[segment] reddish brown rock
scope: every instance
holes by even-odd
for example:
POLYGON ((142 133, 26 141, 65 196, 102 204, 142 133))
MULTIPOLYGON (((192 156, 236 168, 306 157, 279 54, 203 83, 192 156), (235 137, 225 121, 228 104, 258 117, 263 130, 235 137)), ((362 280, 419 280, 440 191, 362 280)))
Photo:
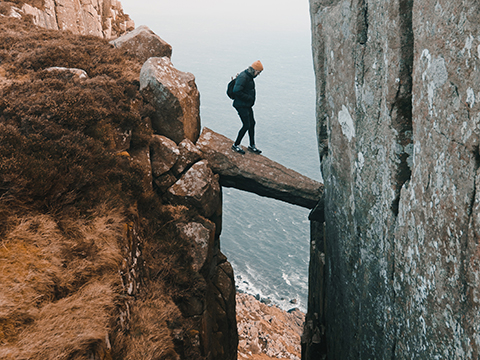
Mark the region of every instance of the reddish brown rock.
POLYGON ((163 193, 178 180, 171 172, 168 172, 154 179, 154 182, 157 187, 160 191, 162 193, 163 193))
POLYGON ((127 33, 116 39, 109 42, 115 47, 124 50, 128 53, 133 55, 143 63, 150 57, 163 57, 165 56, 170 58, 172 53, 172 46, 162 39, 146 26, 142 25, 132 31, 127 33))
POLYGON ((208 218, 212 216, 217 211, 221 204, 220 187, 218 180, 218 175, 215 175, 209 167, 207 161, 203 160, 195 164, 173 185, 167 191, 166 196, 173 203, 178 204, 192 206, 198 210, 200 214, 208 218))
POLYGON ((214 359, 236 360, 237 356, 238 338, 235 307, 235 284, 233 274, 233 270, 226 258, 219 250, 217 241, 215 249, 215 253, 210 269, 205 269, 206 279, 208 279, 206 316, 204 318, 204 326, 210 327, 208 339, 204 344, 206 352, 211 351, 214 359))
POLYGON ((186 224, 184 223, 177 224, 177 228, 178 228, 182 237, 188 240, 191 246, 190 245, 189 253, 193 260, 192 267, 194 271, 199 272, 206 262, 210 262, 214 245, 215 232, 213 223, 208 222, 210 226, 206 227, 204 223, 209 220, 204 220, 203 223, 199 222, 191 222, 186 224))
POLYGON ((189 139, 185 139, 177 146, 180 152, 180 156, 175 164, 172 169, 173 173, 177 175, 182 173, 190 166, 202 158, 202 153, 189 139))
POLYGON ((294 359, 299 360, 301 356, 300 339, 305 314, 297 310, 286 312, 275 306, 268 306, 260 302, 252 295, 241 293, 236 294, 238 334, 239 336, 238 359, 264 360, 273 359, 294 359))
POLYGON ((29 4, 23 4, 21 11, 22 13, 31 16, 35 25, 48 29, 61 30, 68 30, 75 34, 90 35, 108 39, 118 36, 129 30, 134 30, 134 22, 128 16, 124 14, 120 1, 100 0, 45 0, 42 8, 40 9, 29 4))
POLYGON ((152 170, 154 178, 158 177, 170 170, 177 161, 178 157, 180 156, 180 152, 175 142, 171 140, 164 136, 157 135, 153 135, 152 140, 150 147, 152 170))
POLYGON ((168 57, 157 58, 149 58, 142 67, 140 75, 140 89, 155 108, 155 113, 152 118, 152 127, 157 134, 163 135, 175 141, 177 144, 186 138, 195 143, 200 133, 200 121, 199 108, 200 104, 199 95, 193 74, 179 71, 173 65, 168 57))
POLYGON ((214 172, 220 175, 220 182, 222 186, 232 187, 255 193, 259 195, 273 198, 304 207, 313 208, 323 196, 323 185, 275 162, 264 156, 247 152, 242 156, 231 149, 233 141, 207 128, 204 128, 197 144, 214 172))

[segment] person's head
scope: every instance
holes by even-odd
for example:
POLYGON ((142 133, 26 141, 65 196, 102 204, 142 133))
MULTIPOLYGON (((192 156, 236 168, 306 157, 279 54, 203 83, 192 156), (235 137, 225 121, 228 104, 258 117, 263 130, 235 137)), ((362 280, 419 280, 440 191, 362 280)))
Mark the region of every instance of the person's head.
POLYGON ((261 64, 260 60, 256 60, 250 67, 252 70, 253 68, 253 76, 255 77, 259 75, 263 70, 264 69, 262 63, 261 64))

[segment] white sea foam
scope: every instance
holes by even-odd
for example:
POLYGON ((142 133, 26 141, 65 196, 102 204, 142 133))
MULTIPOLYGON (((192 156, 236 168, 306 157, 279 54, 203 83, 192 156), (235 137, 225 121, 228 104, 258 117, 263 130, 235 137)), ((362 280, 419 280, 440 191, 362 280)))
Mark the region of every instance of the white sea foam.
POLYGON ((288 279, 287 275, 284 273, 282 273, 282 277, 288 286, 291 286, 292 285, 290 281, 288 279))

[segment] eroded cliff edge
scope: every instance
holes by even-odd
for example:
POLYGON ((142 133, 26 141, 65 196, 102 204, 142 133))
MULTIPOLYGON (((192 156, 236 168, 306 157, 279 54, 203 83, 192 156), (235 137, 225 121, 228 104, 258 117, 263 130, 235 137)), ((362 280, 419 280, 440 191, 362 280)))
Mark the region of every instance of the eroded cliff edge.
POLYGON ((175 69, 166 53, 171 53, 171 47, 145 28, 136 32, 137 37, 157 45, 153 54, 148 48, 148 56, 163 56, 144 64, 145 48, 131 49, 132 37, 125 43, 113 45, 99 38, 34 27, 27 16, 19 19, 1 16, 0 21, 0 160, 1 272, 0 357, 16 359, 193 359, 235 359, 238 341, 235 318, 235 289, 232 268, 218 247, 221 228, 221 189, 218 180, 194 144, 199 134, 199 96, 193 75, 175 69), (175 126, 165 131, 156 120, 167 116, 175 126), (163 106, 158 97, 169 100, 163 106))
MULTIPOLYGON (((312 257, 325 258, 325 311, 321 305, 309 310, 307 317, 316 321, 319 329, 326 326, 325 338, 307 339, 306 359, 313 359, 320 343, 325 344, 329 359, 390 359, 414 356, 421 358, 478 358, 480 351, 478 290, 480 278, 478 193, 479 145, 479 71, 480 60, 479 5, 476 1, 461 2, 400 0, 388 2, 359 0, 354 2, 310 0, 317 95, 317 129, 325 188, 325 248, 314 249, 312 257)), ((310 297, 319 296, 321 291, 314 285, 324 281, 316 277, 311 282, 310 297)))

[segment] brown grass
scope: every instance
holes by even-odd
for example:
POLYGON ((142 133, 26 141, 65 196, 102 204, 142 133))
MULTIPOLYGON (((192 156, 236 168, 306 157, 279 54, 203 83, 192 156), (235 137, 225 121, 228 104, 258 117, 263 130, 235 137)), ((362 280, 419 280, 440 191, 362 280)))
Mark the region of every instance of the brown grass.
POLYGON ((180 312, 176 306, 169 298, 165 296, 165 290, 157 283, 148 284, 148 294, 136 301, 132 308, 132 328, 128 334, 120 334, 116 340, 120 343, 124 343, 121 356, 126 360, 177 360, 179 357, 176 352, 174 343, 171 335, 170 324, 174 323, 181 316, 180 312))
POLYGON ((65 32, 36 29, 32 31, 31 25, 15 19, 0 18, 0 60, 2 68, 4 86, 0 89, 0 198, 15 203, 25 203, 40 209, 52 211, 76 203, 75 207, 85 210, 93 200, 122 199, 127 203, 141 195, 142 189, 140 185, 141 170, 133 163, 114 156, 116 134, 132 130, 133 136, 132 146, 144 146, 148 141, 150 133, 145 124, 151 108, 143 99, 138 88, 139 63, 112 48, 106 41, 90 36, 75 36, 65 32), (90 77, 86 80, 79 80, 60 72, 47 72, 43 69, 54 66, 80 68, 86 71, 90 77))
POLYGON ((104 346, 117 294, 113 291, 119 284, 118 270, 122 261, 121 244, 124 216, 116 210, 102 209, 90 220, 64 220, 59 222, 50 216, 44 215, 15 219, 16 224, 6 235, 0 246, 0 301, 1 305, 0 320, 0 358, 25 359, 62 359, 80 351, 86 351, 93 346, 104 346))
POLYGON ((0 357, 20 360, 25 359, 83 359, 91 359, 94 354, 109 353, 108 335, 111 313, 114 308, 114 294, 108 280, 102 278, 102 282, 90 283, 71 296, 45 306, 38 312, 37 321, 20 335, 18 343, 14 346, 0 350, 0 357))

